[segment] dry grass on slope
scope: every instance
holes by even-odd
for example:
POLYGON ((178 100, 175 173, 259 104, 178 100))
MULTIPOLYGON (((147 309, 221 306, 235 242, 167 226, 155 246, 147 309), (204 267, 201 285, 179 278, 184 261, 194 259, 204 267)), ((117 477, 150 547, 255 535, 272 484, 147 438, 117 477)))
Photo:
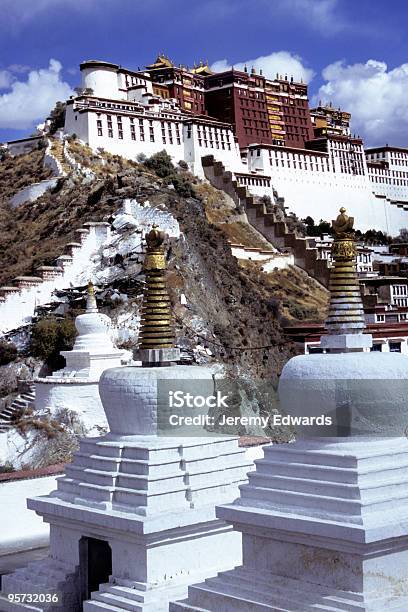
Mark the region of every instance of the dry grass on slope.
POLYGON ((11 197, 23 188, 33 183, 50 178, 52 175, 51 169, 43 167, 44 149, 40 150, 35 150, 29 153, 15 157, 7 157, 2 161, 0 161, 0 206, 4 212, 3 206, 6 205, 11 197))
POLYGON ((263 262, 245 261, 240 259, 240 265, 249 271, 255 271, 261 275, 270 291, 279 302, 280 312, 284 321, 286 318, 288 323, 294 323, 299 321, 306 322, 321 323, 326 318, 328 306, 329 292, 319 283, 311 277, 303 270, 294 266, 290 266, 285 269, 267 273, 260 271, 263 262))

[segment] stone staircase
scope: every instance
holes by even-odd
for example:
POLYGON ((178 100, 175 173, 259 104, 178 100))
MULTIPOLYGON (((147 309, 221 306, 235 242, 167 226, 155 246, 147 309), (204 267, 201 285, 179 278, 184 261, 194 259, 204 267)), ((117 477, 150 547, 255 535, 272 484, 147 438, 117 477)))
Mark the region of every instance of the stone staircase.
POLYGON ((294 256, 295 265, 303 269, 311 276, 324 285, 328 287, 329 275, 329 267, 327 261, 319 258, 317 249, 312 245, 313 239, 300 236, 295 230, 291 229, 283 214, 277 211, 278 206, 283 204, 283 198, 276 197, 277 206, 273 212, 267 211, 266 205, 255 196, 251 195, 247 187, 239 184, 231 171, 226 170, 222 162, 216 161, 212 155, 201 158, 205 176, 212 185, 228 194, 238 206, 245 210, 249 223, 279 250, 290 250, 294 256))
POLYGON ((108 241, 110 234, 110 223, 93 221, 84 223, 82 227, 75 231, 75 240, 64 245, 64 250, 56 259, 53 266, 41 266, 36 269, 36 276, 21 276, 14 278, 9 286, 0 286, 0 335, 8 332, 30 322, 31 318, 35 315, 37 308, 49 302, 55 289, 62 289, 73 285, 86 267, 92 254, 108 241))
POLYGON ((64 152, 64 146, 62 142, 54 137, 51 141, 51 153, 59 163, 66 174, 68 174, 71 169, 65 157, 64 152))
POLYGON ((27 388, 15 398, 11 405, 0 411, 0 434, 5 433, 11 429, 13 425, 13 423, 19 415, 25 409, 33 407, 35 402, 35 384, 32 382, 28 382, 24 381, 27 388))

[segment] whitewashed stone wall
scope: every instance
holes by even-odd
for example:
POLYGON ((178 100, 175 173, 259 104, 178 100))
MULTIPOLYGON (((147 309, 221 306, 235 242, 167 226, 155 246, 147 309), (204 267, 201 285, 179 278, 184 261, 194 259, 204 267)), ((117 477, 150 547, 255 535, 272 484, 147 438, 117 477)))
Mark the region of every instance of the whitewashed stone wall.
POLYGON ((156 104, 148 108, 134 106, 128 101, 107 102, 103 100, 84 99, 72 102, 67 107, 64 131, 67 135, 76 134, 79 139, 86 143, 95 151, 100 148, 112 153, 134 160, 141 154, 148 156, 165 149, 175 163, 182 160, 187 162, 192 172, 199 176, 203 177, 201 158, 206 155, 213 154, 229 168, 241 166, 239 147, 230 128, 223 124, 218 127, 205 120, 187 116, 179 111, 156 104), (107 115, 111 116, 112 136, 109 135, 107 115), (120 128, 118 121, 120 116, 120 128))
POLYGON ((72 263, 64 268, 61 275, 32 287, 21 289, 21 291, 7 296, 4 302, 0 302, 0 335, 23 325, 29 324, 37 306, 53 302, 53 292, 57 289, 63 289, 71 285, 82 284, 89 280, 88 271, 92 265, 91 261, 99 247, 108 240, 110 233, 110 228, 105 225, 89 225, 89 234, 81 246, 73 254, 72 263))
POLYGON ((44 157, 43 163, 45 167, 49 167, 53 172, 55 176, 65 176, 65 173, 60 162, 56 158, 53 154, 51 148, 51 142, 48 138, 47 142, 47 146, 44 157))
MULTIPOLYGON (((328 154, 309 151, 280 150, 277 155, 270 147, 258 147, 250 150, 247 170, 271 177, 271 184, 285 200, 285 206, 300 218, 311 216, 317 223, 320 219, 329 220, 335 218, 341 206, 345 206, 356 219, 356 227, 363 231, 374 228, 396 236, 402 228, 408 227, 408 214, 403 204, 399 206, 388 197, 374 192, 375 186, 371 183, 367 171, 360 174, 353 174, 341 172, 338 167, 334 168, 328 154)), ((255 189, 250 183, 247 189, 255 195, 260 195, 259 188, 255 189)), ((265 189, 263 193, 272 197, 271 189, 265 189)), ((406 206, 408 210, 408 190, 407 192, 406 206)))
POLYGON ((50 412, 51 415, 62 410, 67 410, 75 413, 78 419, 85 428, 88 435, 100 435, 101 431, 100 428, 107 430, 107 423, 105 414, 100 399, 98 387, 99 380, 84 380, 83 382, 72 379, 65 379, 51 378, 49 379, 37 379, 35 387, 35 395, 36 393, 35 406, 36 412, 41 411, 50 412))
POLYGON ((35 183, 24 188, 18 192, 11 198, 10 203, 11 208, 16 208, 22 204, 26 202, 33 202, 43 195, 47 190, 56 186, 58 179, 58 177, 49 179, 35 183))
POLYGON ((262 270, 265 272, 271 272, 277 269, 282 269, 295 264, 293 253, 280 253, 276 248, 275 251, 252 248, 248 248, 241 245, 230 244, 232 255, 238 259, 245 260, 250 260, 258 262, 262 262, 262 270))
POLYGON ((75 160, 74 156, 70 153, 69 148, 68 140, 64 140, 63 147, 63 152, 64 158, 73 171, 84 176, 92 180, 96 177, 95 173, 90 169, 85 167, 81 164, 75 160))

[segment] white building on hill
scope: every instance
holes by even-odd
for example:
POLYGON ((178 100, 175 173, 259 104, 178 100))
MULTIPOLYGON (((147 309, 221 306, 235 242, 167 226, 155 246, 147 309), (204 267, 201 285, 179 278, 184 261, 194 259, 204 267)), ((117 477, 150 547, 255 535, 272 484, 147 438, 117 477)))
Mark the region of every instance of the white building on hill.
POLYGON ((190 170, 199 176, 203 176, 201 157, 211 155, 233 173, 232 179, 245 186, 252 194, 273 196, 273 189, 285 199, 285 205, 301 219, 309 215, 318 220, 331 220, 341 205, 346 205, 357 216, 360 230, 377 229, 396 236, 402 228, 407 228, 408 192, 408 149, 386 147, 364 151, 362 139, 331 130, 307 142, 304 149, 272 144, 260 144, 256 143, 240 149, 231 125, 197 112, 205 112, 205 89, 192 93, 184 89, 183 82, 178 83, 176 89, 185 96, 201 95, 200 110, 188 111, 187 101, 182 104, 169 95, 168 83, 164 80, 153 84, 150 72, 128 70, 118 65, 101 61, 87 61, 81 64, 82 88, 80 95, 67 101, 65 134, 75 134, 94 149, 101 148, 134 160, 140 154, 150 155, 164 149, 170 154, 175 162, 182 160, 188 163, 190 170))
POLYGON ((114 64, 90 61, 81 64, 83 94, 67 102, 65 133, 75 134, 94 149, 102 148, 114 154, 118 154, 133 160, 142 153, 148 156, 165 149, 176 162, 184 159, 195 174, 202 176, 201 157, 212 153, 227 165, 233 167, 241 163, 239 149, 230 125, 205 116, 197 116, 180 110, 175 100, 162 98, 154 94, 149 77, 125 70, 114 64))

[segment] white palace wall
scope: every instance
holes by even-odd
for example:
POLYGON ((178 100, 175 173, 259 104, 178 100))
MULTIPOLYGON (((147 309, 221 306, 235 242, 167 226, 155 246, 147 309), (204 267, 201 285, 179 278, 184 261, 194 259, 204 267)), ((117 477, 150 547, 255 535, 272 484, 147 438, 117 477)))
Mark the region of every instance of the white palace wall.
POLYGON ((35 310, 38 305, 46 304, 52 301, 52 295, 55 290, 66 288, 71 283, 75 285, 84 270, 88 269, 91 255, 108 239, 110 228, 102 224, 89 224, 89 233, 80 247, 74 249, 71 262, 62 266, 63 273, 33 286, 21 288, 19 292, 7 295, 4 302, 0 302, 0 335, 24 325, 30 323, 35 310))
POLYGON ((132 73, 116 65, 103 62, 86 62, 81 68, 83 80, 84 94, 68 101, 64 130, 65 134, 75 134, 95 150, 102 148, 109 152, 134 160, 141 154, 148 156, 165 149, 176 163, 183 159, 195 175, 204 178, 201 158, 210 155, 235 174, 238 183, 247 186, 251 193, 258 196, 273 195, 274 188, 284 198, 287 209, 301 218, 311 215, 316 221, 324 219, 329 221, 337 215, 342 204, 354 214, 362 231, 374 228, 395 235, 408 225, 407 214, 403 207, 408 207, 408 156, 398 152, 383 153, 380 161, 378 154, 365 153, 362 140, 331 137, 314 141, 315 149, 295 149, 272 145, 250 145, 247 150, 247 158, 244 162, 230 125, 205 117, 192 115, 181 110, 175 99, 162 99, 154 94, 149 77, 140 73, 132 73))
MULTIPOLYGON (((329 220, 335 218, 340 207, 344 206, 356 217, 358 229, 365 231, 373 228, 384 231, 392 235, 397 235, 401 228, 408 227, 408 215, 402 206, 390 202, 390 198, 374 193, 374 188, 368 177, 368 173, 354 174, 343 172, 334 164, 327 153, 287 150, 282 147, 278 150, 259 146, 250 149, 248 157, 248 171, 257 172, 270 177, 272 186, 268 193, 270 196, 272 187, 285 199, 285 206, 300 218, 311 216, 317 223, 320 219, 329 220)), ((250 192, 259 195, 259 189, 253 191, 251 185, 247 185, 250 192)))
POLYGON ((95 150, 101 148, 113 154, 117 154, 134 161, 140 153, 149 156, 165 149, 175 162, 182 160, 187 162, 192 172, 203 178, 201 157, 212 154, 228 168, 243 169, 239 149, 231 129, 224 124, 217 125, 213 122, 190 117, 180 112, 162 110, 159 104, 147 111, 141 104, 128 101, 117 101, 88 98, 68 104, 64 132, 69 135, 76 134, 78 138, 95 150))

